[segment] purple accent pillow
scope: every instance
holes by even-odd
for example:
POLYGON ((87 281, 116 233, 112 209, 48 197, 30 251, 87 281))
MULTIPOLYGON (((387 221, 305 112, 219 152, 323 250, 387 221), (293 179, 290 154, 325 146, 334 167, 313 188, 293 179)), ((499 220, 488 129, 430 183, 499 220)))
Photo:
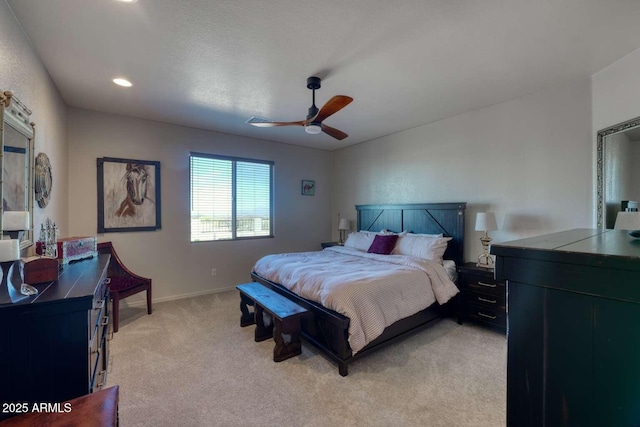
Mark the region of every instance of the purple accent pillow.
POLYGON ((376 235, 373 242, 369 248, 367 253, 373 253, 387 255, 391 254, 395 246, 396 242, 399 236, 394 234, 392 235, 376 235))

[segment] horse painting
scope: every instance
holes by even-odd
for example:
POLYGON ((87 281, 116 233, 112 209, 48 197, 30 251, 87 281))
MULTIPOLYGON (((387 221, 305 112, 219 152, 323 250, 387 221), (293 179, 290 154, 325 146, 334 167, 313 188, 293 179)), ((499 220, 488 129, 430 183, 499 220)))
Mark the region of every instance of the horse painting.
POLYGON ((126 173, 121 180, 126 181, 126 189, 127 193, 126 197, 121 203, 115 215, 119 217, 136 215, 136 206, 139 206, 143 204, 147 196, 147 179, 149 174, 147 169, 147 165, 141 164, 127 163, 126 168, 126 173))
POLYGON ((154 161, 113 158, 106 157, 97 159, 98 178, 98 232, 149 231, 161 229, 161 216, 160 201, 161 197, 160 184, 160 162, 154 161))

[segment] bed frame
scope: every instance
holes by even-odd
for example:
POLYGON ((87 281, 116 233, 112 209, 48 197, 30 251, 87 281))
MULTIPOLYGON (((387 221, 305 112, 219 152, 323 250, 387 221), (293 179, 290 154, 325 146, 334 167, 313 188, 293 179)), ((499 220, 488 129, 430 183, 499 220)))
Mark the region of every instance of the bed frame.
MULTIPOLYGON (((302 336, 317 348, 326 356, 337 363, 340 375, 344 376, 348 375, 348 364, 397 340, 421 329, 434 320, 448 314, 448 307, 435 304, 407 318, 399 320, 386 328, 384 333, 353 356, 348 341, 349 318, 312 301, 300 297, 279 284, 271 282, 252 272, 252 279, 287 297, 312 312, 302 320, 302 336)), ((444 258, 454 260, 457 265, 462 265, 464 257, 464 223, 466 203, 450 203, 399 204, 389 205, 357 205, 357 230, 379 231, 383 229, 398 232, 406 230, 415 233, 434 234, 441 233, 452 238, 448 245, 444 258)))

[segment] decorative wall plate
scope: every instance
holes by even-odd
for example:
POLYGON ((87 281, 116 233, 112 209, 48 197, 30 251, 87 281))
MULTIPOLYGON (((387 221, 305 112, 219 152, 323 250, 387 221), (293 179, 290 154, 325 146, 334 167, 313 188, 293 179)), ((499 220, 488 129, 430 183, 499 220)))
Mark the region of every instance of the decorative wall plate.
POLYGON ((48 205, 50 198, 52 186, 52 176, 50 160, 45 153, 39 153, 35 160, 35 175, 34 179, 35 197, 39 207, 43 208, 48 205))

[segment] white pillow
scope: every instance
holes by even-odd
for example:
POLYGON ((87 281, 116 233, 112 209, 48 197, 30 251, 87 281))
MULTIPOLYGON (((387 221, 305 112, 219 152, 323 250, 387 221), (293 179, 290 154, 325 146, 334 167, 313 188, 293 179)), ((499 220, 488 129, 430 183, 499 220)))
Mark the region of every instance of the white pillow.
POLYGON ((405 235, 408 233, 406 230, 399 233, 397 233, 390 231, 386 229, 382 229, 380 233, 378 234, 387 235, 396 235, 400 236, 405 235))
POLYGON ((437 237, 442 238, 443 236, 443 234, 442 233, 436 234, 429 234, 411 233, 406 231, 403 233, 416 236, 420 236, 437 237))
POLYGON ((392 254, 405 255, 411 256, 419 258, 441 262, 448 243, 453 238, 449 237, 441 237, 422 235, 407 234, 399 237, 392 254))
POLYGON ((377 233, 364 231, 354 232, 349 233, 346 240, 344 244, 345 247, 350 247, 367 252, 369 248, 373 242, 377 233))

